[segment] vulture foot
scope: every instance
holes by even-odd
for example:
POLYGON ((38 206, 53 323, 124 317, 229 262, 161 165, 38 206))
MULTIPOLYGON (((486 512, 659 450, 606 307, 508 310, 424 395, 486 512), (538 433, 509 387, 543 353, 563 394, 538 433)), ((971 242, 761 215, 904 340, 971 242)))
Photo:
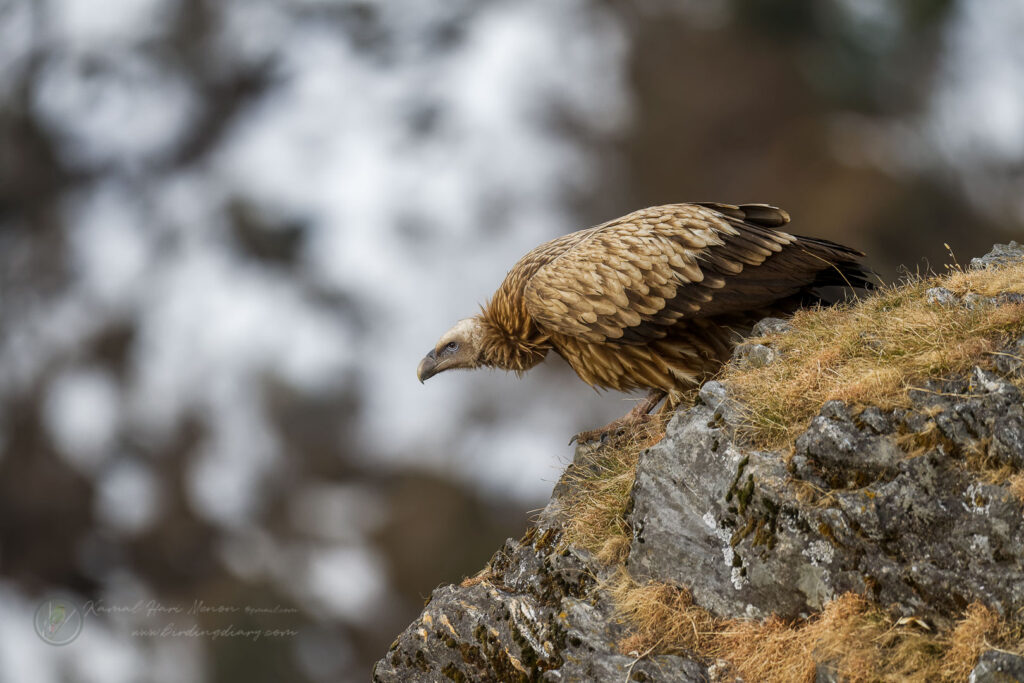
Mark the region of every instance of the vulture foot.
POLYGON ((575 443, 582 444, 605 439, 611 436, 628 431, 633 431, 654 421, 656 416, 649 414, 665 396, 665 392, 658 390, 651 390, 651 392, 623 417, 613 421, 602 427, 578 433, 570 440, 569 445, 575 443))

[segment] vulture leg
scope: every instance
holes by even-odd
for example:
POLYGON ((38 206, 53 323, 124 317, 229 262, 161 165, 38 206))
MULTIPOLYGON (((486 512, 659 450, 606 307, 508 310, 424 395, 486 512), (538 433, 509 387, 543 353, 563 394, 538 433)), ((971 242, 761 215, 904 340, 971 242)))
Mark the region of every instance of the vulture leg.
POLYGON ((681 392, 675 391, 668 394, 666 399, 660 410, 658 412, 659 416, 672 415, 679 406, 682 401, 683 396, 681 392))
POLYGON ((613 421, 600 428, 579 433, 570 440, 569 445, 575 442, 582 444, 600 439, 606 435, 613 434, 649 421, 653 417, 649 414, 666 395, 664 391, 657 389, 652 389, 645 398, 640 401, 623 417, 613 421))

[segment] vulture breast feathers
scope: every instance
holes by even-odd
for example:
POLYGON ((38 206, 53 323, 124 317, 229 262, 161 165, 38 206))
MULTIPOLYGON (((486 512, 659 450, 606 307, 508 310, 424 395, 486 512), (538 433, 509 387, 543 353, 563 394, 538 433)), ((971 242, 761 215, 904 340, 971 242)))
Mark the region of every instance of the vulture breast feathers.
POLYGON ((670 394, 699 382, 728 358, 736 339, 762 317, 790 313, 801 305, 830 302, 821 288, 870 288, 867 272, 858 262, 863 253, 832 242, 797 236, 778 229, 789 221, 788 213, 771 205, 671 204, 640 210, 598 226, 573 233, 538 246, 518 262, 478 316, 458 322, 422 361, 418 373, 421 380, 450 368, 495 367, 522 372, 540 361, 551 348, 565 358, 583 380, 596 387, 624 390, 643 388, 670 394))

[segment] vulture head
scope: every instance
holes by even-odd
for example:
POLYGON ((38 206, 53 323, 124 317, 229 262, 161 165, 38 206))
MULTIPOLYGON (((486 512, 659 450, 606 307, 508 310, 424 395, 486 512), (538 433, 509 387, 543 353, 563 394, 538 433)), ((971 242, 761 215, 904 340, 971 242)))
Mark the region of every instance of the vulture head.
POLYGON ((435 347, 422 359, 417 369, 417 376, 421 383, 441 372, 451 369, 472 369, 480 366, 480 344, 483 334, 483 327, 478 318, 469 318, 458 321, 452 328, 442 335, 435 347))

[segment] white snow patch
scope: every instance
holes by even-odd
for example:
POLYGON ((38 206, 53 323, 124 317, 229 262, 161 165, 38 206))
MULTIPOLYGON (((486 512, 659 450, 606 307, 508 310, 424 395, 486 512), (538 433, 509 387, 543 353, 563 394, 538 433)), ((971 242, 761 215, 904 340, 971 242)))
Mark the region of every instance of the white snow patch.
POLYGON ((42 25, 46 27, 49 39, 56 45, 73 50, 107 50, 113 45, 137 43, 157 36, 167 27, 173 12, 178 9, 179 0, 104 0, 101 7, 92 0, 43 0, 44 18, 42 25))
POLYGON ((158 158, 177 146, 196 113, 198 105, 194 94, 180 77, 138 53, 127 52, 104 62, 101 66, 73 56, 59 55, 43 63, 34 88, 32 105, 41 118, 64 143, 58 149, 68 163, 89 166, 118 162, 132 167, 158 158))
POLYGON ((110 308, 116 308, 138 300, 139 296, 144 293, 144 277, 150 264, 153 232, 147 229, 147 221, 136 200, 125 187, 107 183, 99 186, 67 207, 67 232, 73 262, 81 285, 79 291, 88 293, 110 308))
POLYGON ((367 536, 377 530, 387 522, 388 508, 379 495, 363 486, 353 483, 340 484, 311 484, 293 494, 289 511, 292 524, 302 532, 312 534, 341 543, 356 543, 365 542, 367 536))
POLYGON ((353 622, 363 622, 370 611, 383 599, 386 586, 386 573, 384 563, 374 551, 364 546, 340 546, 332 548, 311 550, 305 579, 308 599, 314 602, 313 607, 319 611, 325 610, 335 616, 353 622))
POLYGON ((113 377, 105 371, 95 368, 82 368, 63 372, 48 385, 43 407, 43 420, 58 452, 71 465, 82 472, 90 472, 111 455, 120 419, 120 394, 113 377))
POLYGON ((162 505, 162 491, 150 467, 136 460, 125 460, 115 464, 100 475, 97 483, 98 493, 95 502, 97 518, 108 527, 125 534, 132 535, 140 533, 150 527, 160 512, 162 505))

